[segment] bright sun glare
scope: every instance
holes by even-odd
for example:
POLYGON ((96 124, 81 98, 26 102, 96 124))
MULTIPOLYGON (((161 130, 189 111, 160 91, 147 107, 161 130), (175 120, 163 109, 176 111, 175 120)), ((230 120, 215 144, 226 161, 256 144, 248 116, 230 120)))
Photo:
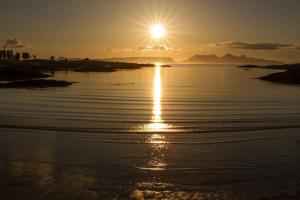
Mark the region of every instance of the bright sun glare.
POLYGON ((160 38, 164 37, 165 33, 165 29, 162 25, 158 24, 156 24, 152 26, 150 30, 150 35, 151 33, 152 38, 156 39, 160 39, 160 38))

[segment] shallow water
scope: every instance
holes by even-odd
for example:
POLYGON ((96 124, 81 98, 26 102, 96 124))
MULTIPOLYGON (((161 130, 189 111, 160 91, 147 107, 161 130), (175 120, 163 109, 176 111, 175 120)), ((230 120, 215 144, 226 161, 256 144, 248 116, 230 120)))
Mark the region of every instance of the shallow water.
POLYGON ((299 197, 300 158, 300 87, 261 81, 254 78, 274 72, 274 70, 253 69, 248 71, 231 66, 175 65, 170 68, 146 68, 138 70, 109 73, 79 73, 71 72, 54 74, 59 79, 65 79, 79 83, 67 88, 27 90, 15 89, 4 89, 0 91, 0 195, 5 199, 129 199, 240 199, 275 198, 281 199, 299 197))

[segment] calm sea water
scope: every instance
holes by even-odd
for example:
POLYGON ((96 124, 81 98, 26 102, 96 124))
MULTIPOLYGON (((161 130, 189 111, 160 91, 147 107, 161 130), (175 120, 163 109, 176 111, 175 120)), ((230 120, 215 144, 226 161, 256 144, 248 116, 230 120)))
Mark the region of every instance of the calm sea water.
POLYGON ((57 79, 65 79, 76 82, 73 86, 65 88, 25 90, 21 89, 0 89, 0 196, 4 199, 165 199, 243 199, 299 197, 300 169, 300 87, 261 81, 254 78, 275 72, 272 70, 253 69, 247 71, 233 66, 175 65, 169 68, 160 67, 110 73, 78 73, 72 72, 55 74, 57 79))

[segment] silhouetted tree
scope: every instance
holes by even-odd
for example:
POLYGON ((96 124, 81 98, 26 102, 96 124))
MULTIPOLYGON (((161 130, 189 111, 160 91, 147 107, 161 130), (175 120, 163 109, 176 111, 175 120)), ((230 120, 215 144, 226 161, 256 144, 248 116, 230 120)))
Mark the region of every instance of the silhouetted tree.
POLYGON ((34 58, 32 59, 37 59, 36 55, 31 56, 34 58))
POLYGON ((3 52, 4 51, 0 50, 0 60, 4 59, 3 58, 3 52))
POLYGON ((53 57, 52 55, 50 58, 51 61, 54 61, 55 59, 54 55, 53 57))
POLYGON ((15 59, 16 61, 20 61, 20 59, 21 57, 19 52, 18 51, 15 55, 15 59))
POLYGON ((22 55, 22 59, 25 60, 29 59, 30 58, 30 54, 26 52, 23 52, 22 55))
POLYGON ((3 59, 6 60, 7 56, 5 49, 3 52, 3 59))

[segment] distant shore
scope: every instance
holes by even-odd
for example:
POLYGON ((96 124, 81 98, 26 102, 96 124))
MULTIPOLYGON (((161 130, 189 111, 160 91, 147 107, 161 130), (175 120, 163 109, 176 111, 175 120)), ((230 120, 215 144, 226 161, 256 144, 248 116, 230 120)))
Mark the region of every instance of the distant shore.
MULTIPOLYGON (((33 59, 35 60, 13 61, 0 61, 0 81, 4 82, 6 83, 1 83, 0 88, 29 88, 62 87, 72 85, 72 82, 51 80, 44 80, 50 77, 49 73, 53 73, 59 71, 89 72, 115 72, 121 70, 131 70, 140 69, 144 67, 155 67, 155 64, 145 64, 131 63, 119 62, 101 61, 91 60, 87 59, 74 61, 62 60, 58 61, 50 60, 43 60, 33 59)), ((162 65, 162 67, 170 67, 166 65, 162 65)))

